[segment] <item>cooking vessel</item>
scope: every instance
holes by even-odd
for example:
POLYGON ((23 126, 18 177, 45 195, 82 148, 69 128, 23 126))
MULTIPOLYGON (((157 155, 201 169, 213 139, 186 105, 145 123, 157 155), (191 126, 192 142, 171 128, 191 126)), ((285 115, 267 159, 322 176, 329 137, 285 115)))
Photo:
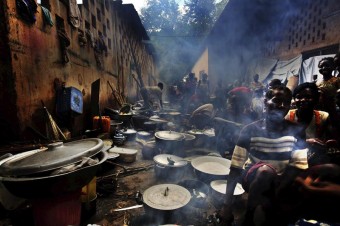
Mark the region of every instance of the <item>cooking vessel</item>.
POLYGON ((124 129, 120 131, 126 138, 127 141, 133 141, 135 140, 137 131, 133 129, 124 129))
POLYGON ((192 148, 195 142, 196 138, 197 137, 191 134, 185 133, 183 133, 184 137, 184 147, 187 148, 192 148))
POLYGON ((178 152, 183 146, 184 135, 181 133, 175 132, 170 130, 168 131, 159 131, 155 133, 155 135, 156 145, 163 151, 161 152, 171 154, 175 151, 177 151, 178 152))
POLYGON ((123 123, 122 121, 112 120, 110 120, 110 133, 113 134, 118 130, 122 128, 121 127, 123 123))
POLYGON ((133 115, 132 117, 132 121, 135 129, 140 130, 144 130, 144 123, 149 120, 149 117, 147 117, 143 115, 133 115))
POLYGON ((231 161, 227 159, 221 157, 211 156, 199 156, 201 157, 194 158, 191 162, 192 167, 194 168, 194 172, 198 179, 207 183, 209 183, 214 180, 225 179, 229 173, 230 169, 231 161))
POLYGON ((151 187, 145 190, 143 194, 139 193, 136 197, 139 199, 139 203, 143 203, 146 214, 153 217, 158 222, 161 224, 168 223, 172 221, 177 222, 180 220, 181 213, 184 207, 190 202, 191 196, 190 192, 185 188, 181 186, 174 184, 159 184, 151 187))
POLYGON ((174 155, 166 154, 161 154, 154 156, 154 158, 153 159, 155 163, 154 171, 155 169, 155 174, 158 180, 170 182, 176 182, 182 179, 187 173, 187 161, 180 157, 174 155))
POLYGON ((159 150, 156 145, 155 141, 151 141, 146 143, 145 143, 142 148, 142 154, 143 158, 149 160, 154 159, 152 158, 158 154, 160 154, 159 151, 159 150))
MULTIPOLYGON (((210 186, 211 195, 212 199, 215 204, 215 206, 220 206, 222 205, 225 198, 226 191, 227 185, 227 180, 213 180, 215 181, 211 181, 210 186)), ((237 183, 233 195, 235 196, 239 196, 243 194, 245 192, 241 184, 239 183, 237 183)))
POLYGON ((134 149, 123 148, 117 147, 113 147, 108 150, 109 153, 115 153, 120 155, 117 158, 117 160, 127 163, 131 163, 136 161, 136 158, 138 151, 134 149))
POLYGON ((39 151, 30 155, 26 155, 27 152, 20 154, 25 156, 4 162, 0 167, 0 175, 5 176, 23 176, 35 174, 53 170, 61 167, 81 161, 83 157, 90 157, 100 152, 104 146, 103 140, 96 138, 90 138, 66 143, 60 142, 53 143, 49 144, 45 151, 39 151))
POLYGON ((196 138, 194 142, 193 143, 193 147, 204 147, 207 141, 207 135, 204 134, 204 130, 193 129, 188 131, 187 132, 187 133, 195 136, 196 138))
POLYGON ((76 170, 69 172, 61 174, 49 176, 38 176, 33 174, 23 177, 0 176, 0 180, 11 193, 19 197, 26 198, 37 198, 48 197, 65 193, 76 191, 80 189, 91 181, 96 174, 99 169, 101 165, 107 158, 106 146, 97 154, 94 157, 99 159, 99 162, 93 165, 89 166, 82 167, 76 170))

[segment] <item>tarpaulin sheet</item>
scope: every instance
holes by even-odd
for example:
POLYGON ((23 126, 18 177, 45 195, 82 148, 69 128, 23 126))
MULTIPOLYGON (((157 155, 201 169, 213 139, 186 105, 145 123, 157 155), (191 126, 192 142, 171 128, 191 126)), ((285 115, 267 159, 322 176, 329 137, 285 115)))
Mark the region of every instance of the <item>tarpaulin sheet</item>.
POLYGON ((252 81, 252 76, 254 76, 256 74, 260 75, 259 76, 259 81, 264 81, 268 76, 276 65, 278 61, 277 59, 261 58, 262 59, 253 60, 248 69, 248 75, 252 81))
POLYGON ((335 55, 336 54, 333 54, 329 55, 324 55, 311 57, 303 61, 302 66, 302 68, 299 75, 299 84, 307 82, 312 82, 314 81, 313 78, 314 75, 317 75, 317 83, 321 81, 322 81, 323 77, 322 76, 319 72, 318 64, 321 59, 327 57, 334 57, 335 55))
POLYGON ((285 83, 288 79, 289 77, 298 75, 301 67, 302 60, 302 56, 301 54, 289 60, 283 61, 284 60, 279 60, 276 65, 268 76, 264 79, 264 83, 268 83, 269 81, 273 79, 277 79, 281 80, 282 83, 285 83))

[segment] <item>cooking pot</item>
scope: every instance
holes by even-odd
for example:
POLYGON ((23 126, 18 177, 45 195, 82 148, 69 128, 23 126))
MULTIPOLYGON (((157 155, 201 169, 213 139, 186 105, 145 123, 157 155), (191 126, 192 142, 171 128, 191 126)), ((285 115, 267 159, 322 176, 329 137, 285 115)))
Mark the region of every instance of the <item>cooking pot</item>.
POLYGON ((225 179, 229 173, 230 169, 231 161, 227 159, 221 157, 213 156, 199 156, 201 157, 194 158, 191 162, 191 164, 194 169, 195 174, 199 180, 209 183, 214 180, 225 179))
POLYGON ((204 134, 204 130, 193 129, 188 131, 187 132, 187 133, 195 136, 196 138, 194 142, 193 143, 193 147, 204 147, 204 146, 206 143, 207 139, 207 135, 204 134))
POLYGON ((138 131, 136 134, 136 138, 142 140, 146 141, 151 139, 153 138, 153 134, 149 133, 151 132, 143 131, 138 131))
POLYGON ((192 148, 195 142, 196 138, 197 137, 191 134, 185 133, 183 133, 184 137, 184 147, 187 148, 192 148))
MULTIPOLYGON (((55 175, 47 175, 48 171, 44 172, 44 174, 38 174, 40 173, 33 174, 33 169, 31 168, 31 175, 26 175, 23 177, 6 176, 2 175, 0 176, 0 180, 11 193, 19 197, 26 198, 36 198, 49 197, 63 193, 65 193, 77 191, 90 182, 96 174, 99 169, 101 165, 107 158, 107 147, 102 148, 104 149, 100 149, 98 153, 91 158, 98 158, 99 162, 93 165, 88 166, 84 166, 80 168, 73 171, 55 175)), ((47 161, 41 161, 42 166, 46 165, 47 161)), ((12 173, 16 171, 13 169, 12 173)), ((18 172, 22 172, 19 169, 18 172)), ((60 163, 60 167, 62 166, 60 163)))
POLYGON ((124 123, 122 121, 112 120, 110 120, 110 133, 113 134, 118 130, 121 129, 121 125, 124 123))
POLYGON ((145 143, 142 148, 142 154, 143 158, 149 160, 153 159, 154 156, 158 154, 160 154, 159 151, 159 150, 156 145, 155 141, 150 141, 146 143, 145 143))
POLYGON ((185 188, 181 186, 174 184, 159 184, 151 187, 145 190, 143 194, 139 193, 138 197, 144 205, 145 211, 148 215, 152 216, 158 219, 157 221, 161 224, 168 223, 171 221, 179 221, 174 219, 181 215, 181 212, 186 205, 190 202, 191 196, 190 192, 185 188))
POLYGON ((181 180, 187 173, 187 161, 180 157, 174 155, 166 154, 161 154, 154 156, 154 158, 153 159, 155 163, 155 174, 157 178, 158 179, 163 181, 174 182, 181 180))
POLYGON ((176 151, 178 152, 180 148, 182 148, 183 141, 185 137, 182 133, 175 132, 170 130, 171 131, 159 131, 155 133, 155 136, 156 144, 162 151, 162 152, 170 154, 176 151))
POLYGON ((46 172, 74 163, 81 161, 83 157, 90 157, 100 152, 104 146, 103 140, 96 138, 90 138, 66 143, 60 142, 53 143, 49 144, 45 151, 39 151, 30 155, 24 155, 28 152, 20 154, 25 156, 18 158, 6 161, 0 166, 0 175, 5 176, 23 176, 46 172))
POLYGON ((133 141, 135 140, 137 131, 133 129, 124 129, 120 131, 126 138, 127 141, 133 141))
POLYGON ((108 150, 109 153, 115 153, 120 155, 116 159, 126 163, 131 163, 136 161, 136 158, 138 151, 134 149, 123 148, 117 147, 113 147, 108 150))
MULTIPOLYGON (((220 206, 222 205, 225 198, 226 191, 227 185, 227 180, 215 180, 210 182, 210 187, 212 199, 215 204, 215 206, 220 206)), ((243 194, 245 192, 241 184, 239 183, 237 183, 233 195, 235 196, 239 196, 243 194)))

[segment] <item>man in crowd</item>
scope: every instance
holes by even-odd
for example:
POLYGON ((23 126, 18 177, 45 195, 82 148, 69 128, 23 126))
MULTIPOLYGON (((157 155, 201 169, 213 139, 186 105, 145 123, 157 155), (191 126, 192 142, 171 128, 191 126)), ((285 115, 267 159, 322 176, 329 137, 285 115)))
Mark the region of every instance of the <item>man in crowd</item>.
POLYGON ((247 207, 244 225, 255 225, 254 216, 261 216, 261 223, 257 220, 256 224, 271 225, 278 225, 278 222, 273 211, 275 206, 277 197, 284 200, 289 196, 288 189, 298 175, 308 168, 307 157, 307 152, 303 128, 284 119, 290 107, 292 95, 290 90, 286 87, 282 86, 277 86, 267 91, 264 102, 266 110, 264 117, 265 118, 247 125, 241 130, 239 138, 234 149, 224 204, 221 213, 221 218, 224 225, 230 225, 233 220, 232 210, 233 196, 234 190, 237 183, 242 181, 242 186, 248 193, 247 207))
POLYGON ((150 109, 154 109, 154 108, 156 105, 158 109, 162 109, 163 107, 162 97, 163 83, 159 82, 157 86, 148 86, 141 88, 141 94, 144 101, 144 107, 150 109))

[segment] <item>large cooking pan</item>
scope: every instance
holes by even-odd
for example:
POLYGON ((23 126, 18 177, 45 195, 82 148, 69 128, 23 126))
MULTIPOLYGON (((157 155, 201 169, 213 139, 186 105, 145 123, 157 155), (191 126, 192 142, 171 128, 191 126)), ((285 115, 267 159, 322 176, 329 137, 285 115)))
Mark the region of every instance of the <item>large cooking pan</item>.
POLYGON ((221 180, 226 179, 227 175, 229 174, 231 162, 230 160, 221 157, 211 156, 202 156, 194 158, 191 162, 191 164, 194 169, 195 174, 199 180, 209 183, 213 180, 221 180))
POLYGON ((48 150, 43 151, 24 156, 6 161, 0 166, 1 168, 0 180, 11 193, 19 197, 28 198, 40 198, 78 190, 85 185, 89 183, 91 179, 95 176, 97 171, 102 163, 107 159, 107 152, 108 147, 104 146, 102 141, 99 139, 84 139, 63 145, 59 143, 50 145, 48 150), (79 164, 83 157, 91 157, 92 159, 97 158, 99 161, 93 165, 81 167, 72 171, 65 171, 55 175, 51 172, 73 164, 79 164))

